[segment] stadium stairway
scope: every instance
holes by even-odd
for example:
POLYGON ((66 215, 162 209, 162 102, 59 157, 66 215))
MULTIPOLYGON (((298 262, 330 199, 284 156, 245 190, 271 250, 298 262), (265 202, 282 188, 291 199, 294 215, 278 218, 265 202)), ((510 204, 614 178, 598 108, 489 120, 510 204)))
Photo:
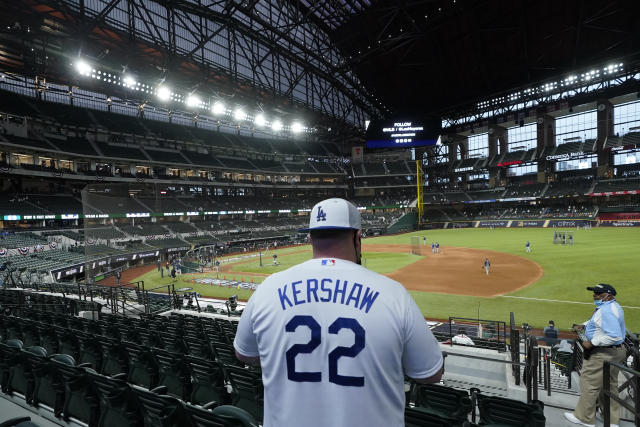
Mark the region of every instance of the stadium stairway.
MULTIPOLYGON (((484 395, 508 398, 526 402, 526 389, 523 384, 516 385, 512 376, 510 364, 462 357, 457 357, 456 353, 462 356, 478 356, 492 359, 509 360, 509 353, 499 353, 495 351, 481 348, 441 344, 441 349, 448 353, 445 362, 445 373, 443 377, 444 385, 455 389, 469 391, 472 387, 479 388, 484 395)), ((575 426, 564 418, 563 413, 574 409, 578 401, 579 393, 575 390, 579 380, 575 374, 572 380, 574 384, 574 390, 558 391, 553 388, 553 383, 560 384, 559 372, 552 373, 552 395, 547 397, 547 393, 540 384, 538 392, 538 399, 544 403, 544 414, 546 418, 546 427, 570 427, 575 426)), ((631 427, 634 423, 621 419, 620 426, 631 427)), ((596 427, 604 426, 602 420, 596 420, 596 427)))

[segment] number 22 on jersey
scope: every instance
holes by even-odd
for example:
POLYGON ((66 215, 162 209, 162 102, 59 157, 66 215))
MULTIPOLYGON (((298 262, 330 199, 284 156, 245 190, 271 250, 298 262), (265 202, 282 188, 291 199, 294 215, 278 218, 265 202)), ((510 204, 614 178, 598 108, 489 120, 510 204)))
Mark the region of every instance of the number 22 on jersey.
MULTIPOLYGON (((343 329, 350 329, 354 334, 354 344, 350 347, 338 346, 328 354, 329 374, 329 382, 343 386, 364 387, 364 377, 347 376, 338 374, 338 362, 341 357, 355 358, 365 347, 365 330, 356 319, 339 317, 328 328, 328 334, 337 334, 343 329)), ((289 380, 297 382, 322 382, 322 372, 297 372, 295 364, 297 354, 312 354, 322 342, 322 329, 318 322, 310 315, 295 315, 285 326, 285 332, 295 332, 298 327, 308 327, 311 332, 311 339, 305 344, 293 344, 286 352, 287 375, 289 380)))

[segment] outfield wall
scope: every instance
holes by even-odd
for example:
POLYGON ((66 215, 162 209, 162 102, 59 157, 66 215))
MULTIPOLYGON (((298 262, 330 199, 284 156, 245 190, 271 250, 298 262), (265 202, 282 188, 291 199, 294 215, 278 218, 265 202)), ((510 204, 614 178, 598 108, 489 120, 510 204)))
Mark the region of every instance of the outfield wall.
POLYGON ((431 222, 423 224, 423 228, 434 229, 477 228, 548 228, 561 227, 566 228, 581 227, 589 225, 593 226, 598 224, 596 220, 580 219, 523 219, 519 220, 485 220, 463 221, 435 222, 431 222))

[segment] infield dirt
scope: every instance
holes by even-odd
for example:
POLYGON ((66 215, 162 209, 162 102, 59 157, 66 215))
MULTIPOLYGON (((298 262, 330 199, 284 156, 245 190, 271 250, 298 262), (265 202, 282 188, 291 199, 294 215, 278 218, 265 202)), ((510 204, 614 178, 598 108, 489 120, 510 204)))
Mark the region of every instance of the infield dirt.
MULTIPOLYGON (((542 277, 543 271, 540 265, 530 260, 514 255, 494 251, 456 247, 441 247, 438 254, 431 253, 431 246, 421 246, 422 255, 426 257, 386 275, 391 278, 400 282, 409 290, 486 297, 491 297, 510 293, 534 283, 542 277), (483 266, 485 257, 489 259, 491 264, 490 273, 486 275, 483 266)), ((411 245, 366 245, 362 246, 364 252, 410 252, 411 245)))

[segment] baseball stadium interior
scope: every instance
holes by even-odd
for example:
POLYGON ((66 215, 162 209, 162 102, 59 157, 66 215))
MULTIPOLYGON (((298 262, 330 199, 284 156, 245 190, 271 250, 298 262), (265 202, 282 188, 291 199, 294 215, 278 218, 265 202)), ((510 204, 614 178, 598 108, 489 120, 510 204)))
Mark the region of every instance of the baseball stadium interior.
MULTIPOLYGON (((382 0, 259 1, 141 0, 32 0, 4 3, 0 21, 0 426, 259 426, 263 421, 262 372, 236 359, 232 340, 245 302, 267 273, 275 272, 289 254, 308 247, 308 233, 302 233, 314 204, 331 196, 351 200, 361 212, 364 244, 386 237, 402 237, 408 256, 438 257, 431 233, 458 233, 480 229, 507 232, 537 228, 557 250, 578 248, 589 232, 632 233, 640 224, 640 32, 634 0, 507 1, 469 0, 390 1, 382 0), (234 270, 234 264, 250 262, 257 270, 234 270)), ((479 301, 476 319, 449 306, 449 314, 433 318, 424 310, 425 320, 446 353, 442 383, 428 386, 406 379, 406 426, 568 426, 561 412, 575 408, 584 350, 567 325, 554 337, 544 336, 543 325, 507 308, 508 316, 483 319, 479 301)), ((620 367, 619 397, 608 394, 601 411, 608 421, 610 399, 622 399, 620 426, 640 425, 640 356, 635 306, 627 310, 627 364, 620 367)))

